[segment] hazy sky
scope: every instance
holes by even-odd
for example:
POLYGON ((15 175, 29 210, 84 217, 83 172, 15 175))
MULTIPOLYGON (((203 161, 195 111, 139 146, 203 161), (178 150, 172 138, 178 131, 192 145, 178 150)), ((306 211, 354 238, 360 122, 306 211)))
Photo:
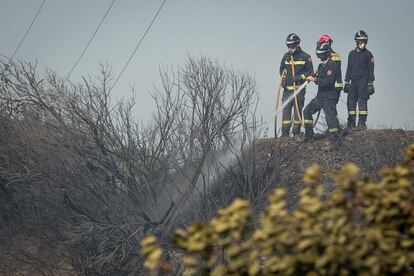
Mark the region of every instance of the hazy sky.
MULTIPOLYGON (((155 108, 149 94, 159 82, 159 65, 172 66, 185 64, 187 54, 196 55, 203 54, 237 69, 246 69, 256 77, 260 98, 258 114, 267 119, 274 110, 278 68, 282 55, 286 52, 285 39, 290 32, 296 32, 302 39, 302 48, 312 56, 315 68, 318 63, 314 49, 316 42, 320 35, 327 33, 334 39, 333 48, 343 57, 342 72, 346 70, 348 52, 355 47, 354 34, 362 28, 369 34, 368 48, 375 57, 376 93, 369 102, 368 124, 373 127, 414 128, 414 98, 413 75, 414 54, 412 49, 414 40, 414 0, 384 0, 334 1, 314 0, 310 1, 218 0, 168 0, 143 43, 113 91, 115 97, 128 96, 134 84, 138 97, 135 113, 138 118, 146 119, 155 108)), ((47 67, 63 75, 68 72, 90 37, 110 4, 111 0, 47 0, 38 18, 15 58, 26 60, 37 60, 41 68, 47 67)), ((70 78, 75 81, 85 74, 95 75, 100 62, 105 61, 112 65, 115 76, 119 73, 162 1, 117 0, 85 55, 70 78)), ((11 56, 43 0, 0 0, 0 53, 11 56)), ((338 108, 341 119, 346 119, 346 104, 341 101, 338 108)), ((307 96, 307 103, 312 98, 311 93, 316 91, 316 86, 311 85, 307 96)), ((341 99, 346 100, 344 94, 341 99)))

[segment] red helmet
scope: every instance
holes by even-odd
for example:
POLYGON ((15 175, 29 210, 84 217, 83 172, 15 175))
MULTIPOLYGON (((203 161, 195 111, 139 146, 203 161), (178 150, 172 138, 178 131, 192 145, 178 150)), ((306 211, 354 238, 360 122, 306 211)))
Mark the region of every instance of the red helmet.
POLYGON ((330 44, 334 43, 333 42, 333 41, 329 35, 325 34, 326 35, 321 36, 318 41, 318 43, 322 43, 327 42, 330 44))

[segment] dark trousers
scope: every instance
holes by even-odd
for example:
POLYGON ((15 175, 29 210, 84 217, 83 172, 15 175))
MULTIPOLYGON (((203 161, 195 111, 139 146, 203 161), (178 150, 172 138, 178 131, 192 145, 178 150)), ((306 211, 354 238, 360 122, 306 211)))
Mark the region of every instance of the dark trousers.
POLYGON ((326 122, 328 126, 328 132, 331 134, 337 134, 339 129, 339 125, 337 117, 337 107, 336 109, 337 102, 337 98, 330 99, 326 99, 315 97, 305 108, 303 114, 304 114, 305 134, 308 135, 313 135, 313 119, 312 115, 316 113, 322 109, 324 111, 325 115, 326 122))
POLYGON ((355 127, 356 121, 357 114, 359 120, 358 125, 365 125, 366 119, 367 121, 368 109, 367 104, 369 96, 367 89, 367 80, 368 79, 364 78, 359 80, 352 80, 348 94, 347 100, 348 116, 348 127, 355 127), (357 110, 357 105, 358 107, 358 113, 357 110))
MULTIPOLYGON (((301 125, 302 111, 304 105, 305 97, 305 91, 303 90, 297 95, 298 107, 300 115, 300 118, 296 112, 295 104, 295 100, 290 101, 283 110, 282 115, 282 137, 289 137, 290 130, 293 123, 293 129, 292 131, 293 135, 297 135, 300 133, 301 125), (293 121, 292 119, 292 108, 294 111, 295 116, 293 121)), ((286 90, 283 91, 282 102, 284 102, 292 95, 294 91, 286 90)))

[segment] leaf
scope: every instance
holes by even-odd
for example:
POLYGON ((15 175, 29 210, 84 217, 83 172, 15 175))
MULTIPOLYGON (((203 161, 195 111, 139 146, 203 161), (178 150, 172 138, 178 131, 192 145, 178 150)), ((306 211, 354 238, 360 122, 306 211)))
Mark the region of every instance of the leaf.
POLYGON ((144 267, 145 267, 150 270, 154 270, 160 263, 160 260, 163 252, 161 248, 157 248, 148 255, 144 263, 144 267))
POLYGON ((157 238, 152 234, 149 234, 151 235, 147 235, 143 240, 142 238, 141 245, 143 247, 153 244, 157 242, 157 238))
POLYGON ((303 251, 309 247, 313 244, 313 240, 311 239, 304 239, 300 241, 299 242, 297 246, 297 248, 299 251, 303 251))
POLYGON ((182 259, 183 264, 188 267, 193 267, 197 265, 198 265, 199 261, 197 258, 191 256, 185 255, 187 256, 183 256, 182 259))

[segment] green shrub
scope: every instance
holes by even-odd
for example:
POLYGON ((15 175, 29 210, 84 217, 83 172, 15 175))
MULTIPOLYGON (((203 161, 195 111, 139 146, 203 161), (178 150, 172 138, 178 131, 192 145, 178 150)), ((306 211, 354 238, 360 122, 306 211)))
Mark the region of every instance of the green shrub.
MULTIPOLYGON (((306 186, 300 193, 298 206, 291 212, 287 211, 285 199, 286 190, 279 188, 269 195, 269 203, 259 219, 259 224, 255 229, 248 200, 237 199, 227 208, 218 211, 218 215, 209 222, 197 222, 184 229, 177 229, 172 243, 177 247, 176 252, 183 252, 181 262, 187 275, 267 275, 271 274, 288 275, 365 275, 414 274, 414 144, 407 148, 403 160, 394 168, 383 168, 379 174, 379 180, 375 181, 370 177, 359 177, 359 168, 351 163, 345 164, 341 170, 326 173, 336 182, 337 189, 326 198, 321 180, 322 173, 317 165, 308 168, 303 179, 306 186)), ((147 258, 146 267, 152 270, 163 269, 159 264, 163 262, 162 252, 154 236, 148 236, 142 242, 142 255, 147 258)))

